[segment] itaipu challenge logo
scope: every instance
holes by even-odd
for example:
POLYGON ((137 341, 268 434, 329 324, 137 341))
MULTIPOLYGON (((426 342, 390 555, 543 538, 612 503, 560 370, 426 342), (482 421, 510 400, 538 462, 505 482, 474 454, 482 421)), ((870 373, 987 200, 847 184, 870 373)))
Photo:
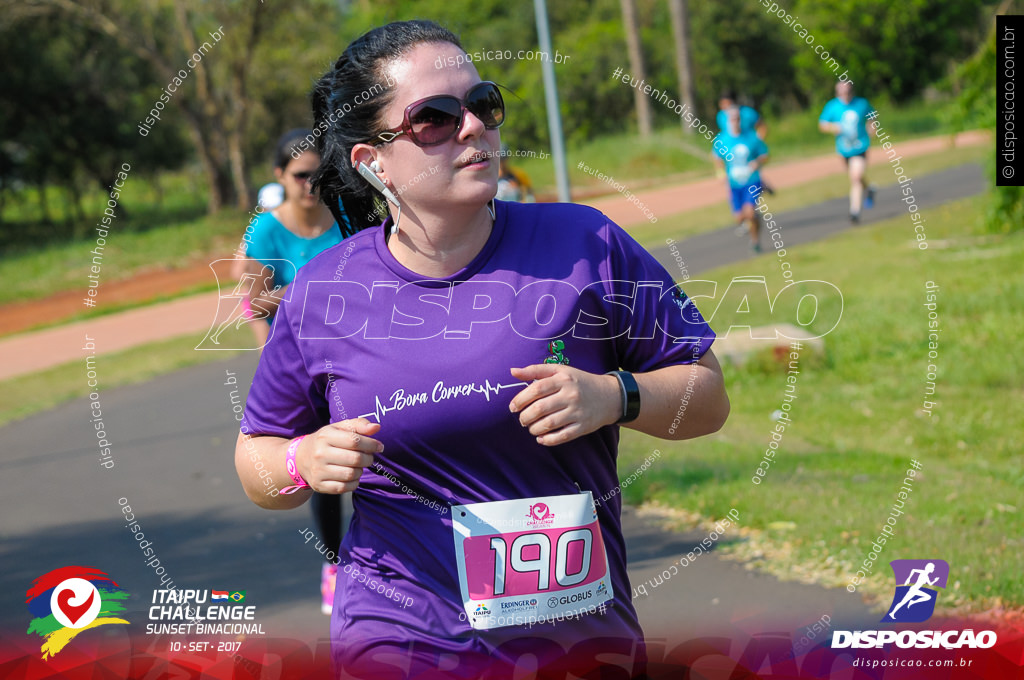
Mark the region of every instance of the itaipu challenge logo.
POLYGON ((112 615, 125 611, 123 601, 129 597, 129 593, 122 589, 105 573, 93 567, 69 566, 56 569, 37 578, 26 594, 27 608, 34 618, 30 622, 27 634, 36 634, 43 638, 41 649, 43 660, 55 656, 76 636, 83 631, 109 624, 129 624, 127 620, 112 615))
POLYGON ((542 502, 530 505, 526 516, 529 518, 527 525, 533 527, 540 525, 547 525, 553 522, 555 515, 550 509, 548 505, 542 502))

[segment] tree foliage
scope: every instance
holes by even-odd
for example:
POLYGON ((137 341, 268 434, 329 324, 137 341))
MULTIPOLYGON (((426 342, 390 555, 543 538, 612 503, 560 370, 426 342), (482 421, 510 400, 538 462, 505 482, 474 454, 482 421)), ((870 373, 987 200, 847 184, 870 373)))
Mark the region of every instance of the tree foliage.
MULTIPOLYGON (((847 70, 859 91, 870 97, 873 92, 885 92, 893 101, 902 101, 918 95, 924 88, 945 75, 952 61, 970 55, 983 33, 985 8, 994 4, 989 0, 904 0, 895 3, 888 0, 795 0, 790 11, 809 29, 815 40, 814 45, 822 45, 840 65, 840 73, 847 70)), ((799 86, 805 92, 829 92, 837 76, 824 66, 818 54, 787 26, 787 36, 795 50, 793 61, 799 86)))
MULTIPOLYGON (((296 4, 231 0, 209 3, 198 0, 156 0, 146 4, 109 0, 0 0, 12 30, 43 18, 68 23, 68 30, 89 33, 94 43, 107 43, 103 50, 119 50, 122 60, 134 59, 149 66, 150 76, 146 82, 123 78, 123 70, 109 63, 89 74, 114 96, 125 98, 137 96, 156 114, 127 120, 131 126, 154 130, 175 124, 163 117, 166 111, 178 112, 178 122, 207 178, 211 212, 227 205, 248 208, 252 198, 248 182, 248 165, 256 126, 277 121, 278 115, 262 106, 284 100, 300 102, 310 83, 303 75, 317 69, 338 48, 331 46, 331 26, 339 20, 338 6, 328 0, 317 0, 296 4), (291 83, 285 98, 279 95, 276 75, 291 83), (272 95, 266 98, 260 88, 265 87, 272 95)), ((127 119, 123 110, 104 122, 121 124, 127 119)), ((262 142, 268 132, 254 136, 262 142)), ((279 129, 268 133, 276 139, 279 129)), ((32 100, 22 103, 31 109, 32 100)))
MULTIPOLYGON (((187 157, 188 147, 173 119, 149 140, 140 137, 133 122, 149 106, 142 93, 153 72, 146 63, 106 41, 96 31, 70 26, 51 15, 44 15, 0 27, 0 68, 5 86, 0 89, 0 137, 6 141, 0 146, 0 171, 3 187, 31 185, 41 192, 48 184, 65 190, 73 212, 82 218, 79 198, 89 187, 106 193, 124 162, 143 173, 180 167, 187 157), (110 88, 107 74, 118 73, 122 87, 110 88)), ((86 227, 79 218, 75 235, 86 227)))
MULTIPOLYGON (((185 149, 206 175, 211 211, 226 205, 248 206, 253 196, 248 182, 269 180, 268 151, 283 130, 311 124, 307 92, 351 40, 376 25, 397 19, 433 18, 458 33, 469 53, 498 50, 514 55, 475 63, 482 76, 508 87, 509 116, 502 135, 515 148, 545 149, 548 139, 541 61, 515 57, 538 48, 533 2, 488 0, 316 0, 291 4, 268 0, 154 0, 145 4, 119 0, 0 0, 5 82, 0 128, 6 141, 0 148, 0 191, 19 182, 58 183, 80 192, 84 183, 100 184, 118 159, 130 154, 133 168, 147 173, 181 164, 185 149), (187 59, 220 26, 225 36, 183 82, 149 137, 139 137, 136 127, 187 59)), ((768 13, 765 0, 719 0, 689 3, 690 43, 697 114, 712 121, 719 92, 729 87, 770 115, 808 108, 818 111, 837 77, 789 24, 799 20, 868 96, 902 100, 916 96, 977 47, 991 14, 992 0, 905 0, 792 0, 783 11, 792 21, 768 13)), ((555 66, 563 126, 570 143, 637 129, 631 86, 611 77, 616 69, 630 70, 619 0, 552 0, 547 3, 554 49, 569 60, 555 66)), ((669 4, 664 0, 635 0, 647 83, 680 102, 669 4)), ((678 116, 662 102, 650 101, 656 127, 678 125, 678 116)), ((983 75, 967 70, 963 79, 983 75)))
MULTIPOLYGON (((950 79, 950 84, 959 91, 954 125, 960 129, 976 126, 980 126, 995 132, 997 116, 995 91, 996 87, 997 55, 997 39, 994 20, 989 33, 974 55, 955 70, 950 79)), ((1024 186, 996 186, 994 180, 997 176, 994 154, 989 161, 987 176, 993 179, 993 199, 986 215, 986 226, 991 232, 1003 233, 1024 229, 1024 186)))

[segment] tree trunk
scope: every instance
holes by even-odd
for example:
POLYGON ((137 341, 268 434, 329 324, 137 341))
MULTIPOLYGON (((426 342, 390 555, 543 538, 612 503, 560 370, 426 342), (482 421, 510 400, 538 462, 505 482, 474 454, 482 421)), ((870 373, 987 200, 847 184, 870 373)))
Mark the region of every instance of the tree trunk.
POLYGON ((231 94, 227 104, 233 119, 230 131, 227 135, 228 153, 234 180, 237 207, 249 211, 256 198, 249 185, 244 149, 244 132, 247 128, 248 118, 252 105, 248 97, 247 82, 256 47, 266 26, 263 3, 253 3, 252 8, 251 21, 245 50, 231 66, 231 94))
POLYGON ((652 130, 652 114, 649 97, 643 90, 646 84, 646 79, 635 1, 631 0, 620 0, 623 17, 623 22, 629 56, 631 75, 631 82, 635 79, 638 85, 634 87, 634 99, 640 135, 645 138, 651 136, 652 130))
POLYGON ((227 195, 224 190, 224 185, 218 165, 210 147, 206 142, 204 132, 200 124, 190 112, 186 111, 186 118, 188 130, 207 181, 209 192, 207 208, 208 213, 212 214, 219 210, 225 203, 227 195))
MULTIPOLYGON (((668 0, 672 23, 673 35, 675 46, 680 98, 685 110, 695 114, 695 99, 693 91, 693 76, 689 45, 688 0, 668 0)), ((684 134, 695 135, 695 128, 687 124, 685 120, 680 119, 684 134)))
POLYGON ((38 195, 42 216, 42 221, 46 224, 53 224, 49 211, 46 195, 47 186, 44 178, 38 184, 38 195))
MULTIPOLYGON (((252 4, 251 14, 252 20, 243 58, 235 59, 230 94, 218 80, 217 74, 205 65, 190 72, 190 83, 194 82, 194 93, 182 92, 172 101, 184 114, 188 131, 203 169, 209 190, 208 209, 211 213, 234 203, 249 209, 249 192, 244 155, 244 134, 251 102, 247 95, 246 81, 254 63, 253 56, 268 25, 272 25, 265 2, 252 4)), ((201 43, 196 34, 190 3, 173 3, 173 17, 168 25, 157 27, 133 23, 130 15, 105 14, 105 4, 76 0, 36 0, 36 4, 54 9, 85 23, 113 39, 152 65, 161 82, 170 82, 180 67, 179 43, 187 54, 195 54, 201 43)))
POLYGON ((244 210, 252 209, 254 200, 246 176, 246 166, 242 144, 241 135, 233 132, 229 136, 229 153, 232 172, 233 184, 232 188, 235 195, 235 203, 238 208, 244 210))
POLYGON ((159 173, 154 173, 149 181, 154 191, 156 200, 157 207, 162 209, 164 205, 165 195, 159 173))
MULTIPOLYGON (((198 134, 200 143, 196 148, 202 156, 210 187, 209 212, 213 213, 226 205, 233 204, 237 199, 234 180, 231 175, 231 150, 224 127, 226 112, 216 96, 216 89, 211 81, 211 75, 205 67, 192 70, 196 78, 195 111, 190 111, 189 122, 196 128, 193 138, 198 134)), ((174 14, 179 33, 182 37, 187 51, 194 54, 199 50, 200 44, 195 35, 188 9, 180 2, 174 4, 174 14)), ((182 109, 191 109, 187 102, 181 102, 182 109)))
POLYGON ((87 219, 84 213, 81 203, 81 191, 73 179, 65 188, 69 195, 67 215, 66 219, 72 226, 73 240, 79 240, 83 238, 87 232, 87 219))

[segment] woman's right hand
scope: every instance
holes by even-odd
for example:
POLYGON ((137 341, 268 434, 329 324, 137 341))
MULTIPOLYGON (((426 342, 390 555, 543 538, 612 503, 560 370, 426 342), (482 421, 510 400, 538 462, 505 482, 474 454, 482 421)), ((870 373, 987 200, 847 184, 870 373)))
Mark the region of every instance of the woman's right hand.
POLYGON ((383 452, 383 444, 371 436, 380 431, 380 425, 363 418, 354 418, 330 424, 303 439, 296 453, 296 462, 299 472, 314 491, 329 494, 340 494, 356 490, 364 469, 374 464, 375 454, 383 452))

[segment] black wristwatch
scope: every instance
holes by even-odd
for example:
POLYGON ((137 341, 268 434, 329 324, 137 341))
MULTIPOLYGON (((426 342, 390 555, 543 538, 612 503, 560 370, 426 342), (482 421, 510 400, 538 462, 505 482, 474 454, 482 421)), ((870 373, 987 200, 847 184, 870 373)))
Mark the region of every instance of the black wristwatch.
POLYGON ((617 422, 617 424, 627 423, 634 420, 638 417, 640 410, 640 393, 638 385, 635 379, 631 373, 627 371, 611 371, 606 375, 614 375, 617 379, 621 390, 622 408, 622 416, 617 422))

